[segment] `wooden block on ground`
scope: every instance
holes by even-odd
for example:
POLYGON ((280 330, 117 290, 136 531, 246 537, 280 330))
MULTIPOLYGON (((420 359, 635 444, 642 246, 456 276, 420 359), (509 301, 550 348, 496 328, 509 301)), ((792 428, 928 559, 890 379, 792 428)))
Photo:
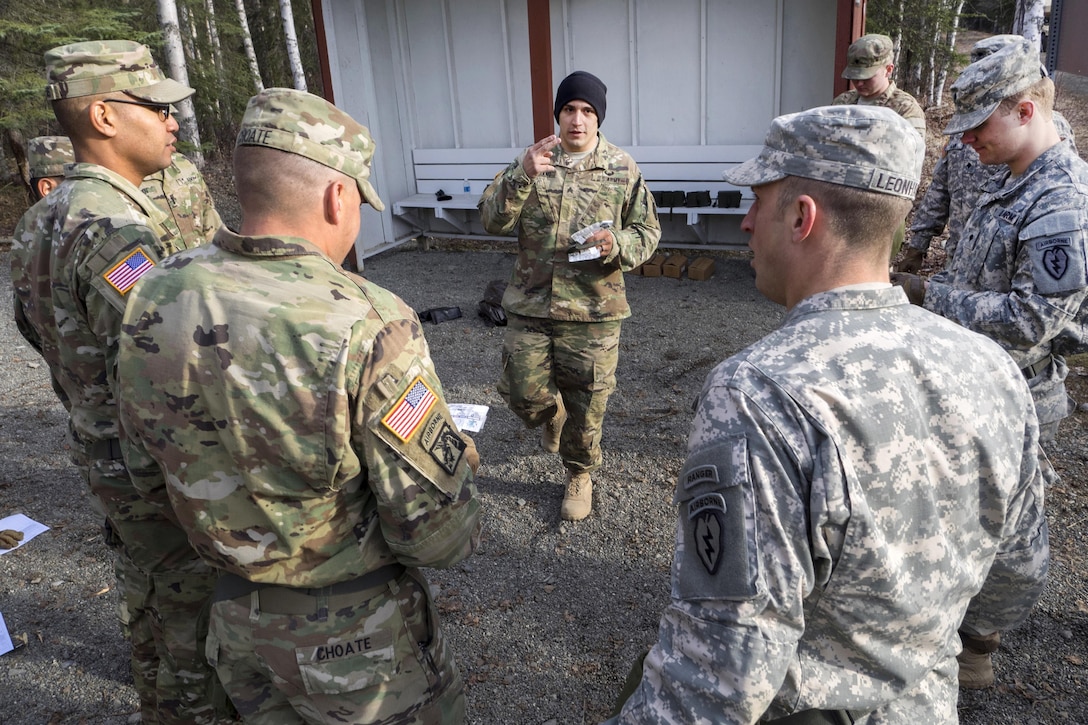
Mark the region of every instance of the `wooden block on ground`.
POLYGON ((641 274, 648 277, 658 277, 663 275, 663 266, 667 258, 665 254, 661 253, 655 253, 652 258, 641 265, 641 274))
POLYGON ((715 272, 715 262, 713 258, 704 256, 698 257, 691 262, 687 270, 688 278, 693 280, 702 281, 710 279, 715 272))
POLYGON ((665 261, 662 268, 662 272, 664 276, 678 279, 681 278, 688 264, 688 258, 681 254, 671 254, 665 261))

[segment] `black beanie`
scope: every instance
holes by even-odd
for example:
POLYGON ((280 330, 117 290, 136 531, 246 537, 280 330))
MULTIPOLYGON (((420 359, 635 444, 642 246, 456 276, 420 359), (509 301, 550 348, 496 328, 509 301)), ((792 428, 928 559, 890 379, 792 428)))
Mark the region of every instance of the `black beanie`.
POLYGON ((599 127, 604 121, 606 110, 606 86, 599 78, 585 71, 575 71, 562 80, 557 91, 554 108, 554 117, 558 123, 560 112, 565 105, 573 100, 581 100, 592 106, 596 113, 599 127))

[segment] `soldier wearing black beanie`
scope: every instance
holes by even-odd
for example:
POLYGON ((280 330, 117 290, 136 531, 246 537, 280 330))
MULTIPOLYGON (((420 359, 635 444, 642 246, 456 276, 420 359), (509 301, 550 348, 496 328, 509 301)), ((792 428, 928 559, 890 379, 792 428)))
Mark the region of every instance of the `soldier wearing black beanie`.
POLYGON ((579 521, 592 514, 593 486, 592 474, 603 464, 601 441, 608 398, 615 389, 622 321, 631 315, 624 288, 624 274, 651 258, 662 235, 654 201, 633 157, 608 141, 598 129, 606 114, 606 86, 599 78, 585 71, 575 71, 562 80, 555 95, 554 116, 559 129, 532 144, 490 183, 478 203, 482 225, 492 235, 518 233, 518 260, 501 300, 508 322, 503 343, 503 373, 495 389, 529 429, 542 429, 541 446, 547 452, 558 453, 566 470, 566 483, 559 514, 565 521, 579 521))
POLYGON ((607 87, 599 78, 585 71, 575 71, 569 75, 561 82, 557 91, 554 107, 554 116, 557 122, 563 107, 572 100, 582 100, 592 106, 597 116, 598 127, 602 124, 605 117, 607 103, 606 98, 607 87))

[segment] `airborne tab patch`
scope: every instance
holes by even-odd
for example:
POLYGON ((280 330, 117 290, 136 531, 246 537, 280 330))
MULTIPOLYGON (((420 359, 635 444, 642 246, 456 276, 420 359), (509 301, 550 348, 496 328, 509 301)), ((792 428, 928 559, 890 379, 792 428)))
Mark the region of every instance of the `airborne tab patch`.
POLYGON ((120 294, 124 296, 144 274, 155 266, 155 262, 140 248, 130 253, 120 262, 103 274, 103 278, 120 294))
POLYGON ((403 442, 409 441, 418 429, 427 414, 435 404, 437 398, 432 390, 418 374, 406 391, 392 408, 382 419, 382 424, 397 436, 403 442))

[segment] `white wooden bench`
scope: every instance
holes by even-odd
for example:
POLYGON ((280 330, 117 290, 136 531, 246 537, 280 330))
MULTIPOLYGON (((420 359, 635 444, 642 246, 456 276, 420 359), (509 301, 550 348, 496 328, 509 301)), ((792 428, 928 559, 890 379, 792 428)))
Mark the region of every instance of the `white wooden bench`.
MULTIPOLYGON (((722 179, 722 171, 757 155, 762 147, 747 145, 723 146, 644 146, 627 148, 638 164, 651 191, 710 192, 710 206, 658 208, 663 225, 662 246, 719 246, 735 247, 739 244, 734 240, 723 243, 716 232, 714 219, 745 215, 753 202, 750 188, 732 186, 722 179), (716 205, 718 191, 740 190, 742 198, 739 207, 720 207, 716 205), (682 234, 676 224, 678 220, 688 232, 682 234)), ((520 148, 488 148, 484 149, 417 149, 412 153, 417 193, 393 204, 393 213, 424 234, 489 238, 479 221, 477 203, 486 186, 514 159, 525 151, 520 148), (440 202, 436 194, 441 190, 452 198, 440 202)))

